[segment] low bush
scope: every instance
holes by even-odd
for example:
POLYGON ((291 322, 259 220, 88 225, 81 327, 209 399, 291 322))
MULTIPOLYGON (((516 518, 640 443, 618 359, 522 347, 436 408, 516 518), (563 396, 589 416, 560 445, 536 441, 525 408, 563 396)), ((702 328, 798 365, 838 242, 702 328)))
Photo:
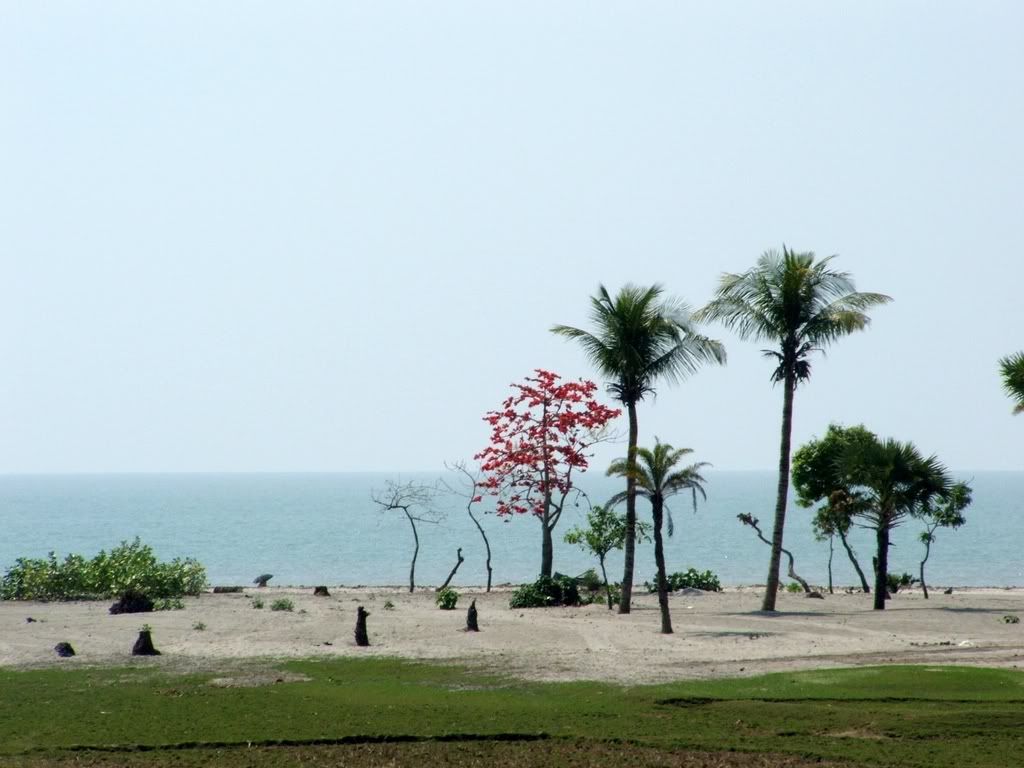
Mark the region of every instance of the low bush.
MULTIPOLYGON (((717 592, 721 591, 722 587, 717 576, 709 570, 700 573, 693 567, 684 572, 677 572, 667 575, 668 589, 672 592, 687 588, 691 588, 717 592)), ((644 582, 648 592, 657 592, 657 576, 652 582, 644 582)))
POLYGON ((206 586, 206 569, 193 558, 176 558, 169 562, 158 562, 151 547, 136 538, 131 542, 123 541, 109 552, 101 551, 91 559, 72 553, 60 561, 52 551, 44 558, 18 558, 0 580, 0 600, 63 600, 112 598, 132 589, 154 598, 177 598, 187 595, 198 595, 206 586))
POLYGON ((888 590, 891 594, 895 594, 901 588, 911 586, 919 580, 908 573, 904 573, 899 575, 892 573, 887 573, 886 580, 888 590))
POLYGON ((253 609, 260 609, 264 608, 264 600, 260 597, 254 597, 251 604, 253 609))
POLYGON ((270 611, 285 611, 290 612, 294 610, 294 605, 293 601, 287 598, 278 598, 273 601, 270 606, 270 611))
POLYGON ((154 611, 183 610, 185 607, 184 602, 179 598, 161 598, 154 601, 154 611))
POLYGON ((553 577, 541 576, 532 584, 522 586, 513 592, 510 602, 510 608, 527 608, 557 606, 578 606, 583 604, 579 592, 576 581, 571 577, 556 573, 553 577))
POLYGON ((436 603, 441 610, 453 610, 456 606, 459 596, 459 594, 453 589, 447 587, 438 592, 436 599, 436 603))
POLYGON ((789 582, 785 588, 787 592, 792 593, 799 593, 803 591, 803 589, 799 583, 795 582, 789 582))

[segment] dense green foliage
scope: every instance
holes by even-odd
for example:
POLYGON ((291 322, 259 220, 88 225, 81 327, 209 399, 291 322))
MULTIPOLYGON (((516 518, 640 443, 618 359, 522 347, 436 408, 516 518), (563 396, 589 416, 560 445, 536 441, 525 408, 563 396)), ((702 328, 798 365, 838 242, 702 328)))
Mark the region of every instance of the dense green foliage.
POLYGON ((1024 413, 1024 352, 1019 352, 1001 359, 999 363, 1004 390, 1014 403, 1014 414, 1024 413))
MULTIPOLYGON (((609 583, 606 570, 606 558, 611 551, 624 548, 626 536, 626 517, 618 514, 609 505, 593 507, 587 514, 587 528, 575 527, 567 532, 564 537, 565 542, 579 546, 597 557, 601 571, 600 578, 592 568, 576 579, 577 583, 593 592, 602 587, 605 591, 608 606, 611 610, 617 595, 621 596, 621 589, 609 583)), ((643 540, 647 535, 648 526, 638 521, 636 528, 637 540, 643 540)))
POLYGON ((437 593, 436 599, 436 603, 441 610, 452 610, 456 607, 459 597, 458 592, 450 587, 446 587, 437 593))
POLYGON ((176 558, 169 562, 159 562, 151 548, 137 538, 130 542, 125 541, 108 552, 102 551, 91 559, 75 554, 69 555, 61 562, 52 551, 46 558, 19 558, 0 581, 0 600, 64 600, 112 598, 131 588, 152 598, 175 598, 187 595, 198 595, 207 584, 205 568, 193 558, 176 558))
MULTIPOLYGON (((686 572, 676 572, 666 575, 669 591, 676 591, 686 588, 691 588, 717 592, 722 589, 719 578, 710 570, 700 572, 693 568, 689 568, 686 572)), ((645 582, 645 586, 650 594, 657 590, 656 577, 653 583, 645 582)))
MULTIPOLYGON (((463 754, 447 762, 448 751, 473 739, 511 739, 537 765, 589 763, 538 759, 538 753, 561 755, 566 743, 611 744, 628 759, 611 765, 644 765, 635 755, 644 749, 728 751, 781 754, 854 766, 899 766, 903 768, 1003 768, 1020 763, 1020 711, 1024 701, 1024 675, 1020 671, 948 667, 898 667, 846 669, 626 687, 590 682, 542 684, 491 677, 482 672, 385 659, 323 659, 285 663, 282 671, 296 676, 274 685, 225 687, 210 685, 210 679, 228 674, 242 682, 255 671, 242 667, 187 676, 166 675, 149 668, 0 671, 0 763, 47 767, 47 759, 89 762, 100 759, 100 753, 71 751, 71 747, 115 745, 133 750, 113 754, 106 766, 296 765, 316 753, 295 753, 272 745, 285 741, 291 745, 345 739, 365 745, 383 740, 434 739, 440 743, 419 764, 477 764, 463 754), (60 717, 54 717, 54 701, 60 701, 60 717)), ((749 763, 706 763, 710 765, 780 765, 749 756, 749 763)), ((689 765, 693 763, 650 762, 654 765, 689 765)), ((329 759, 310 764, 335 765, 329 759)))
POLYGON ((555 573, 552 577, 541 576, 533 584, 523 585, 514 591, 510 600, 510 608, 531 608, 557 606, 577 606, 583 604, 576 580, 563 574, 555 573))

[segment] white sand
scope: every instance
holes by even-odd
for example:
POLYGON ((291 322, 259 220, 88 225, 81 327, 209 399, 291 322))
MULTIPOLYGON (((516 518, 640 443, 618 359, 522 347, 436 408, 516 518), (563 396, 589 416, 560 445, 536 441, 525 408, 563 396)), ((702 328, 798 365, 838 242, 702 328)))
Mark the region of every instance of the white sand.
POLYGON ((754 588, 731 589, 722 593, 671 597, 675 635, 661 635, 655 596, 638 595, 631 615, 620 615, 599 604, 580 608, 508 609, 509 592, 459 588, 461 597, 456 611, 439 611, 432 591, 420 590, 413 594, 397 589, 332 589, 330 598, 314 597, 311 589, 272 588, 186 599, 184 610, 109 616, 109 601, 68 603, 0 602, 0 666, 15 667, 151 664, 172 669, 222 668, 251 657, 269 661, 285 657, 385 656, 458 662, 536 680, 600 679, 631 683, 756 674, 772 671, 889 663, 967 664, 993 666, 1024 666, 1024 624, 1007 624, 1003 615, 1024 613, 1024 590, 966 589, 924 600, 919 591, 900 592, 883 612, 872 611, 870 595, 837 594, 818 600, 780 593, 776 615, 760 614, 760 591, 754 588), (152 626, 155 645, 164 654, 156 659, 133 659, 129 651, 143 622, 152 626), (353 633, 357 604, 368 608, 371 648, 355 647, 353 633), (472 597, 477 600, 481 633, 464 632, 466 609, 472 597), (269 603, 278 596, 293 599, 295 612, 271 612, 269 603), (70 641, 78 656, 60 660, 52 649, 58 641, 70 641), (258 594, 266 603, 262 611, 251 607, 251 596, 258 594))

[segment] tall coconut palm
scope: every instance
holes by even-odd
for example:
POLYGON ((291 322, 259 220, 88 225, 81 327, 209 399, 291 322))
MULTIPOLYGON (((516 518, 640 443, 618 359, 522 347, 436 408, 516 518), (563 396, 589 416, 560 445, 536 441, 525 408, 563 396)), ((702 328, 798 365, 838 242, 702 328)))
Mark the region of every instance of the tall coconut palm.
POLYGON ((798 253, 783 247, 782 254, 771 250, 761 256, 755 267, 741 274, 723 274, 714 299, 695 315, 699 319, 718 320, 743 338, 778 343, 778 348, 763 352, 777 363, 771 380, 783 384, 783 407, 778 481, 770 564, 762 608, 766 611, 775 611, 789 481, 793 404, 796 387, 811 378, 810 356, 843 336, 865 328, 870 322, 865 310, 890 301, 888 296, 875 293, 856 293, 850 274, 831 270, 831 257, 819 260, 810 252, 798 253))
MULTIPOLYGON (((603 285, 599 285, 597 296, 591 297, 592 332, 561 325, 551 328, 554 333, 577 340, 600 373, 607 378, 609 392, 627 408, 629 424, 627 464, 635 468, 638 439, 637 404, 647 395, 655 392, 654 385, 660 378, 677 383, 706 362, 725 363, 725 351, 720 343, 697 333, 686 305, 677 299, 662 299, 663 288, 659 285, 644 287, 627 284, 613 298, 603 285)), ((626 474, 626 535, 620 613, 629 613, 633 581, 636 532, 636 488, 635 471, 626 474)))
POLYGON ((1000 367, 1004 388, 1008 396, 1015 401, 1014 414, 1024 413, 1024 351, 1000 359, 1000 367))
MULTIPOLYGON (((674 449, 672 445, 660 442, 656 437, 654 449, 638 448, 635 469, 631 469, 629 459, 618 459, 607 469, 607 474, 633 478, 638 489, 638 494, 649 500, 652 506, 653 530, 657 571, 657 587, 661 618, 661 631, 664 635, 673 633, 669 609, 667 579, 664 554, 662 531, 663 520, 668 512, 667 501, 669 497, 686 490, 691 492, 695 511, 698 493, 705 499, 704 480, 699 471, 708 464, 702 462, 683 467, 678 467, 683 457, 691 453, 691 449, 686 448, 674 449)), ((627 492, 622 492, 612 497, 608 504, 616 504, 627 498, 627 492)), ((669 514, 667 527, 670 537, 673 531, 672 519, 669 514)))

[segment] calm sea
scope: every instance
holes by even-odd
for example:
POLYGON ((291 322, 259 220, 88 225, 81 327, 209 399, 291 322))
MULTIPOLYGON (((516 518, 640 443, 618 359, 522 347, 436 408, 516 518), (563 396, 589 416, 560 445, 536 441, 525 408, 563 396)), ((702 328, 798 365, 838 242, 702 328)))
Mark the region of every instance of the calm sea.
MULTIPOLYGON (((191 556, 205 564, 212 584, 248 584, 259 573, 273 573, 277 584, 393 585, 406 583, 414 539, 401 512, 381 512, 371 501, 371 494, 389 479, 430 480, 436 475, 329 474, 0 475, 0 569, 6 570, 18 556, 44 556, 47 552, 91 554, 137 536, 154 547, 160 559, 191 556)), ((712 569, 726 585, 764 583, 769 549, 735 519, 743 511, 759 517, 766 532, 770 530, 775 482, 773 472, 708 472, 708 499, 693 513, 688 497, 674 500, 675 536, 666 543, 669 570, 712 569)), ((955 473, 958 478, 973 478, 974 500, 965 526, 957 531, 940 531, 927 568, 928 581, 937 585, 1024 585, 1024 472, 955 473)), ((483 544, 458 498, 441 498, 436 507, 445 514, 439 525, 420 525, 421 550, 417 567, 417 583, 440 584, 454 563, 456 547, 462 547, 465 559, 454 584, 485 583, 483 544)), ((491 540, 495 583, 529 581, 539 572, 540 524, 529 516, 507 521, 488 514, 482 520, 491 540)), ((785 541, 796 557, 797 572, 814 583, 825 584, 828 543, 815 541, 810 530, 811 511, 790 505, 785 541)), ((586 553, 561 541, 561 534, 584 520, 585 502, 567 509, 556 533, 555 569, 574 575, 595 564, 586 553)), ((913 520, 895 532, 889 570, 916 572, 923 548, 918 539, 921 525, 913 520)), ((618 481, 596 475, 584 478, 582 486, 597 504, 618 489, 618 481)), ((856 575, 837 542, 833 568, 838 584, 854 584, 856 575)), ((869 570, 873 540, 869 531, 857 530, 851 537, 865 570, 869 570)), ((639 547, 637 581, 651 579, 654 569, 652 545, 639 547)), ((612 554, 608 575, 621 578, 622 553, 612 554)), ((645 519, 650 511, 642 501, 638 510, 645 519)))

